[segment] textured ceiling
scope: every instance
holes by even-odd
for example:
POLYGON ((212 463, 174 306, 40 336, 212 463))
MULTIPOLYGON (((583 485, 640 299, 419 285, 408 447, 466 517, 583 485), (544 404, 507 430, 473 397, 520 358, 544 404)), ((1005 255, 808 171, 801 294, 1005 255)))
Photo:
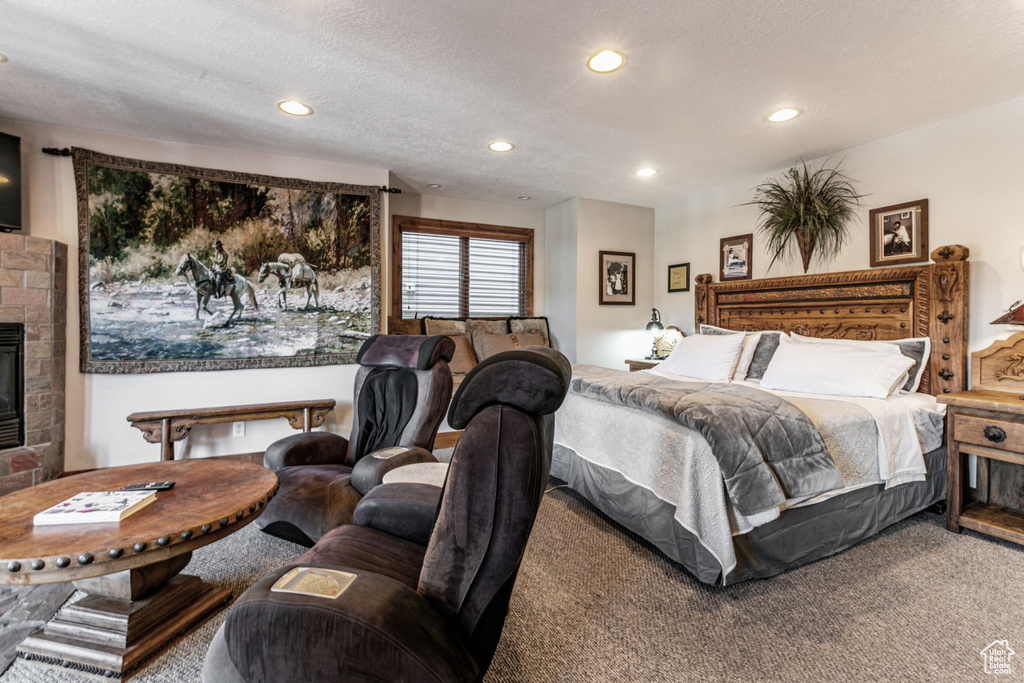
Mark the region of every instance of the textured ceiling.
POLYGON ((515 204, 519 195, 531 195, 533 205, 548 206, 577 195, 656 207, 702 188, 756 174, 1024 95, 1024 0, 681 0, 608 2, 604 0, 216 0, 0 0, 0 49, 10 60, 0 65, 0 117, 171 140, 263 151, 390 169, 416 192, 515 204), (589 54, 609 45, 628 54, 627 67, 611 75, 592 74, 583 65, 589 54), (315 116, 295 119, 278 112, 275 102, 293 96, 313 106, 315 116), (806 112, 789 124, 768 124, 763 117, 783 105, 806 112), (516 143, 516 150, 503 156, 486 151, 486 143, 499 137, 516 143), (654 178, 637 178, 633 172, 644 164, 660 169, 654 178))

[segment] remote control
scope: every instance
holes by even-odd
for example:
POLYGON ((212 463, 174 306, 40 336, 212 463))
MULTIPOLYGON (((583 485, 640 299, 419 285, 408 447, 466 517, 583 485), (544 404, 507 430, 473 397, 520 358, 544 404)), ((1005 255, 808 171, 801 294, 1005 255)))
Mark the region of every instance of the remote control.
POLYGON ((169 481, 165 482, 153 482, 141 484, 132 484, 124 486, 121 490, 129 491, 142 490, 164 491, 172 489, 175 485, 175 481, 169 481))

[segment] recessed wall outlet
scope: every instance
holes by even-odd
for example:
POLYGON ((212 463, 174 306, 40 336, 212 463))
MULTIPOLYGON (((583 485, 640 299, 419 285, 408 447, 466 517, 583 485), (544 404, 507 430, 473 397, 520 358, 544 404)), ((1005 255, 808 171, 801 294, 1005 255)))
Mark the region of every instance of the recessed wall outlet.
POLYGON ((245 437, 245 422, 238 421, 233 423, 233 428, 232 437, 245 437))

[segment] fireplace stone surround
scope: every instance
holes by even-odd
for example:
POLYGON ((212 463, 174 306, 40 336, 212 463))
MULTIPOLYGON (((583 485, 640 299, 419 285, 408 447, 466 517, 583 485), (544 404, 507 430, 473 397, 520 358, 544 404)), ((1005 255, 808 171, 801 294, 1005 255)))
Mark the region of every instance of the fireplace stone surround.
POLYGON ((64 471, 66 323, 67 301, 67 245, 50 240, 13 233, 0 233, 0 322, 20 323, 25 326, 25 359, 24 374, 25 442, 20 447, 0 449, 0 496, 8 493, 59 477, 64 471))

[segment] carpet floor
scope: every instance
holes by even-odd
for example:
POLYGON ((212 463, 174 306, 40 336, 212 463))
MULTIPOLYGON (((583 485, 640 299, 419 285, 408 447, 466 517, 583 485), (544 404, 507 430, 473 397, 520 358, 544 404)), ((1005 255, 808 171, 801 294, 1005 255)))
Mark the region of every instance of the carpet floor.
MULTIPOLYGON (((1011 649, 1021 649, 1020 662, 1011 660, 1013 672, 999 680, 1024 680, 1024 548, 967 532, 957 535, 947 532, 940 516, 922 512, 841 554, 767 580, 757 580, 724 589, 703 585, 641 540, 612 523, 570 490, 556 489, 546 494, 513 594, 502 640, 485 681, 491 683, 566 681, 988 681, 981 651, 995 640, 1008 640, 1011 649)), ((187 570, 238 594, 264 573, 296 557, 301 547, 267 536, 252 526, 196 552, 187 570)), ((136 683, 189 683, 198 680, 208 643, 227 611, 210 618, 129 678, 136 683)), ((97 678, 18 659, 0 679, 0 683, 76 683, 97 678)))

